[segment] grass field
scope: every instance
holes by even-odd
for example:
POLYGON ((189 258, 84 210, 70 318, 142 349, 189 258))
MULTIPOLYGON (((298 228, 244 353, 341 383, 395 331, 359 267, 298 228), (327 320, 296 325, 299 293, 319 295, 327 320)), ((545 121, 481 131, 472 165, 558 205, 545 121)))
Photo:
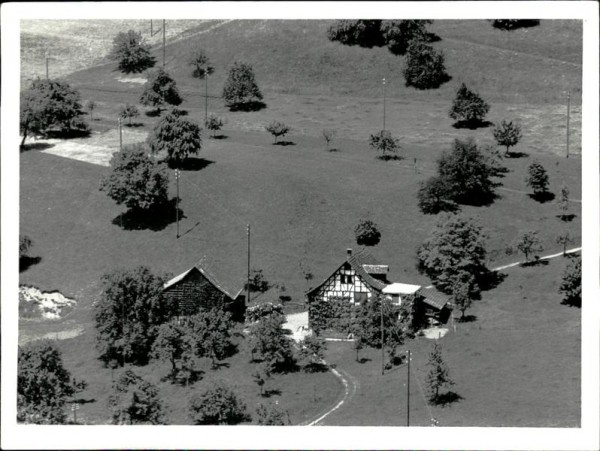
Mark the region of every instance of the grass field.
MULTIPOLYGON (((430 426, 432 416, 438 420, 440 426, 575 427, 580 426, 580 370, 581 310, 560 305, 561 298, 557 291, 561 275, 568 259, 553 259, 545 266, 506 269, 506 279, 495 291, 486 294, 468 311, 478 319, 467 323, 456 323, 457 331, 450 330, 439 342, 455 385, 449 388, 463 398, 444 407, 427 407, 425 399, 428 355, 432 346, 432 340, 421 337, 407 343, 403 348, 412 350, 410 416, 411 426, 430 426)), ((407 378, 406 366, 402 365, 382 376, 379 350, 361 351, 361 356, 369 361, 357 363, 350 343, 330 343, 326 359, 359 380, 360 392, 351 401, 323 421, 323 425, 377 425, 406 426, 407 378)))

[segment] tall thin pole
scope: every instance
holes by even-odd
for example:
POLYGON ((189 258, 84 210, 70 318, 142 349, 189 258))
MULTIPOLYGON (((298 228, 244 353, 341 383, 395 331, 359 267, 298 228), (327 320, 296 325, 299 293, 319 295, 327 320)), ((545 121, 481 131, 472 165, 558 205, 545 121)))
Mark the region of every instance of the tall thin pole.
POLYGON ((121 117, 118 118, 119 134, 119 150, 122 151, 122 121, 121 117))
POLYGON ((383 375, 385 370, 384 357, 384 351, 385 353, 384 346, 384 326, 383 305, 383 299, 380 299, 380 303, 381 307, 380 311, 381 315, 381 363, 382 375, 383 375))
POLYGON ((570 122, 570 91, 568 92, 567 101, 567 111, 566 140, 566 144, 567 148, 566 153, 566 158, 570 157, 569 156, 570 132, 569 134, 570 122))
POLYGON ((153 36, 153 21, 151 18, 151 36, 153 36))
POLYGON ((410 425, 410 370, 411 352, 412 351, 408 350, 408 360, 407 373, 408 377, 407 388, 407 427, 411 426, 410 425))
POLYGON ((162 25, 163 33, 163 67, 165 67, 166 55, 166 48, 165 50, 166 42, 166 22, 164 18, 163 20, 163 27, 162 25))
POLYGON ((208 95, 208 71, 206 67, 205 69, 205 125, 206 127, 207 119, 207 115, 208 107, 207 109, 208 95))
POLYGON ((180 176, 179 169, 175 169, 176 187, 177 192, 176 195, 176 237, 178 240, 179 236, 179 206, 178 208, 179 202, 179 178, 180 176))
POLYGON ((45 57, 46 69, 46 78, 48 81, 49 77, 49 57, 47 53, 45 57))
POLYGON ((384 78, 382 79, 383 89, 383 129, 385 132, 386 126, 386 79, 384 78))
POLYGON ((247 284, 246 293, 247 291, 246 303, 248 304, 250 300, 250 224, 247 224, 247 284))

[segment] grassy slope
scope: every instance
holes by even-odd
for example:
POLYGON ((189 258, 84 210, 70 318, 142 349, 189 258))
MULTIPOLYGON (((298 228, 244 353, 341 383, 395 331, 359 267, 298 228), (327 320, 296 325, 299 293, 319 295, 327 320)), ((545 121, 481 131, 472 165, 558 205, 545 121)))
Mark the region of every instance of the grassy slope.
MULTIPOLYGON (((451 406, 427 408, 421 389, 426 390, 427 358, 431 348, 431 341, 420 337, 404 346, 413 351, 411 390, 411 426, 429 426, 431 416, 437 418, 442 426, 578 427, 580 423, 580 370, 581 310, 561 305, 557 289, 566 260, 558 259, 545 266, 509 269, 504 282, 495 290, 484 295, 469 312, 477 316, 477 320, 470 323, 457 323, 457 333, 450 331, 440 342, 452 378, 457 384, 450 389, 464 398, 451 406)), ((348 343, 331 343, 326 359, 356 377, 360 383, 360 395, 324 421, 324 425, 393 425, 402 426, 406 424, 406 367, 402 366, 381 377, 379 351, 367 350, 361 356, 372 360, 362 364, 354 362, 355 354, 348 343)))

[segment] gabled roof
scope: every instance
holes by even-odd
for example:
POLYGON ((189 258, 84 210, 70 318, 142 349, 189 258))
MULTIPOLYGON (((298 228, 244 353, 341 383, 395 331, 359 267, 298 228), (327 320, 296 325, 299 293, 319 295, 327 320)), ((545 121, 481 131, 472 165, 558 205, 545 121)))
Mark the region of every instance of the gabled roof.
POLYGON ((425 288, 425 287, 418 290, 416 294, 423 296, 423 302, 439 310, 443 309, 449 302, 449 297, 439 292, 433 288, 425 288))
POLYGON ((380 267, 387 266, 383 265, 365 249, 362 250, 348 256, 346 261, 345 261, 332 272, 322 283, 308 291, 306 295, 310 294, 322 287, 331 277, 334 274, 346 264, 349 264, 355 272, 362 280, 366 284, 377 291, 382 291, 387 284, 372 277, 364 267, 372 267, 376 266, 380 267))
POLYGON ((243 287, 237 290, 232 289, 226 286, 216 278, 216 276, 208 270, 205 262, 202 259, 191 268, 168 281, 164 284, 163 290, 168 289, 187 278, 192 272, 197 271, 199 272, 216 288, 231 299, 235 300, 243 290, 243 287))

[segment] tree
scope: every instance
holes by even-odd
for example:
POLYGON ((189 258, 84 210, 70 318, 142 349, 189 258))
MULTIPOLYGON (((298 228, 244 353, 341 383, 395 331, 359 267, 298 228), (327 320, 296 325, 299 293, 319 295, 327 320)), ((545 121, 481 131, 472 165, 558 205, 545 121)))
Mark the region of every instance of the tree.
POLYGON ((385 156, 386 152, 392 153, 396 153, 400 148, 399 140, 392 135, 388 130, 382 130, 375 134, 371 134, 369 139, 369 143, 371 147, 375 150, 382 152, 382 158, 386 157, 385 156))
POLYGON ((566 254, 567 246, 575 241, 571 235, 570 235, 569 231, 565 230, 563 233, 557 236, 556 241, 557 244, 562 246, 563 250, 563 256, 564 256, 568 255, 566 254))
MULTIPOLYGON (((327 151, 331 149, 329 147, 331 142, 332 142, 336 135, 336 131, 332 129, 325 129, 322 131, 322 135, 326 143, 327 151)), ((330 150, 334 150, 335 149, 332 149, 330 150)))
POLYGON ((509 155, 509 151, 510 147, 515 146, 519 142, 522 137, 521 127, 519 124, 503 120, 501 123, 496 125, 493 131, 493 135, 498 145, 506 147, 506 155, 509 155))
POLYGON ((327 348, 325 340, 314 335, 309 335, 300 342, 300 353, 303 359, 306 363, 306 368, 311 369, 321 365, 324 358, 324 354, 327 348))
POLYGON ((560 191, 559 208, 561 213, 560 216, 561 220, 565 221, 568 217, 569 205, 569 197, 570 193, 569 189, 564 182, 561 186, 560 191))
POLYGON ((28 254, 30 249, 32 245, 32 241, 30 237, 26 235, 19 235, 19 258, 22 259, 28 257, 28 254))
POLYGON ((21 93, 20 102, 20 132, 22 136, 21 147, 25 144, 25 140, 29 135, 38 136, 46 136, 51 129, 57 129, 64 135, 75 132, 88 133, 90 129, 82 118, 83 113, 79 92, 71 88, 69 84, 63 81, 47 79, 42 80, 38 79, 32 82, 29 88, 21 93))
POLYGON ((168 200, 168 185, 169 181, 168 174, 164 165, 158 163, 153 159, 149 157, 144 145, 139 143, 124 147, 123 151, 114 153, 110 161, 111 172, 101 180, 100 190, 106 192, 109 197, 116 201, 118 205, 124 204, 130 209, 146 212, 166 204, 168 200))
POLYGON ((442 211, 452 212, 457 210, 458 206, 455 201, 452 200, 453 195, 450 183, 438 176, 434 176, 421 183, 417 196, 419 209, 425 214, 436 214, 442 211))
POLYGON ((166 104, 174 106, 180 105, 183 100, 179 93, 174 80, 161 66, 150 73, 147 82, 145 83, 143 92, 140 98, 140 104, 151 107, 160 112, 161 108, 166 104))
POLYGON ((329 41, 337 41, 342 44, 351 46, 356 45, 369 48, 385 45, 386 42, 381 30, 382 20, 339 20, 329 28, 327 33, 329 41))
POLYGON ((255 76, 251 65, 235 61, 230 69, 229 74, 223 89, 223 97, 228 108, 234 110, 251 108, 262 101, 263 97, 255 80, 255 76))
POLYGON ((203 392, 192 397, 189 404, 189 414, 195 425, 236 425, 250 420, 246 405, 235 393, 231 388, 221 382, 217 382, 203 392))
POLYGON ((113 386, 113 392, 108 399, 108 404, 112 414, 112 424, 123 425, 146 424, 158 425, 167 424, 163 406, 159 397, 159 393, 157 387, 142 378, 131 370, 127 369, 118 377, 113 386))
POLYGON ((267 363, 263 362, 256 370, 256 371, 251 374, 255 382, 259 387, 261 397, 264 396, 264 389, 266 382, 270 379, 272 374, 272 370, 271 366, 267 363))
POLYGON ((78 383, 71 376, 69 371, 65 369, 60 351, 50 341, 38 341, 19 347, 18 354, 17 397, 17 420, 21 422, 39 424, 63 424, 67 421, 63 408, 68 399, 78 391, 78 386, 84 387, 85 383, 78 383))
POLYGON ((275 313, 261 319, 250 327, 250 345, 253 356, 257 353, 262 357, 263 361, 268 363, 274 372, 285 372, 295 364, 295 360, 292 349, 290 339, 286 336, 282 326, 284 322, 284 316, 279 314, 275 313))
POLYGON ((199 153, 202 147, 201 127, 196 123, 182 116, 177 109, 165 115, 156 125, 148 136, 147 141, 153 153, 166 152, 169 162, 179 168, 182 162, 191 155, 195 155, 199 153))
POLYGON ((470 138, 464 141, 456 139, 450 152, 444 152, 438 161, 438 176, 441 184, 435 187, 441 195, 445 190, 449 196, 446 200, 467 204, 479 205, 489 203, 495 194, 494 189, 498 184, 491 179, 498 176, 498 169, 492 158, 479 150, 474 140, 470 138))
POLYGON ((93 121, 93 112, 96 108, 96 104, 95 101, 91 100, 89 100, 86 104, 85 106, 86 108, 89 112, 90 116, 90 120, 93 121))
POLYGON ((208 75, 214 73, 214 68, 210 62, 208 57, 203 49, 196 49, 192 54, 189 63, 193 68, 192 76, 195 78, 204 79, 208 75))
POLYGON ((460 274, 453 283, 451 289, 452 298, 454 305, 456 305, 461 312, 461 320, 465 320, 465 311, 471 307, 472 303, 472 298, 471 293, 475 284, 475 282, 470 274, 466 273, 461 277, 460 274))
POLYGON ((560 286, 559 291, 564 297, 562 303, 570 306, 581 307, 581 258, 576 256, 567 266, 564 272, 560 286))
POLYGON ((463 122, 469 126, 479 125, 484 119, 490 108, 489 104, 482 99, 477 92, 469 90, 463 82, 457 92, 449 113, 450 118, 463 122))
POLYGON ((370 220, 363 219, 359 222, 354 231, 357 244, 362 245, 369 246, 373 246, 379 243, 381 237, 381 233, 379 232, 377 224, 370 220))
POLYGON ((140 32, 129 30, 126 32, 120 32, 113 40, 113 46, 108 56, 110 59, 118 61, 118 67, 121 72, 126 73, 140 73, 155 65, 155 58, 151 55, 149 45, 145 43, 140 32))
POLYGON ((433 348, 429 356, 428 365, 430 368, 426 378, 427 387, 429 394, 429 398, 432 403, 436 403, 440 400, 439 393, 440 389, 447 386, 454 385, 454 381, 450 378, 447 364, 444 362, 441 351, 441 346, 436 342, 434 342, 433 348))
POLYGON ((549 180, 547 172, 543 166, 535 159, 528 167, 528 173, 525 179, 527 186, 531 188, 534 192, 534 196, 539 198, 542 197, 548 193, 548 188, 549 180))
POLYGON ((99 358, 105 362, 116 361, 120 362, 121 366, 126 362, 141 364, 147 363, 153 343, 158 333, 159 326, 174 317, 176 305, 165 301, 162 293, 165 277, 155 275, 145 265, 129 270, 116 270, 103 276, 101 280, 102 290, 99 298, 94 306, 97 340, 97 348, 99 352, 99 358))
POLYGON ((447 214, 440 219, 425 241, 418 248, 417 255, 420 271, 426 274, 437 288, 446 293, 450 294, 454 285, 468 275, 472 277, 473 283, 470 291, 472 296, 478 292, 478 285, 483 277, 489 272, 485 265, 487 252, 485 248, 486 234, 478 221, 463 215, 457 215, 447 214))
POLYGON ((279 136, 285 136, 291 129, 291 127, 287 125, 282 122, 274 120, 269 124, 264 129, 274 136, 274 143, 276 144, 279 136))
POLYGON ((223 119, 213 114, 210 114, 207 119, 205 125, 207 129, 212 131, 213 133, 213 139, 216 135, 216 132, 221 130, 222 127, 224 123, 223 119))
POLYGON ((176 319, 160 325, 152 347, 152 353, 153 357, 159 360, 171 362, 171 374, 172 380, 176 380, 178 374, 182 367, 178 368, 177 364, 183 361, 191 358, 193 351, 192 346, 192 342, 189 329, 181 324, 176 319))
POLYGON ((131 119, 134 118, 139 117, 140 114, 138 108, 134 105, 127 103, 126 105, 122 107, 119 113, 119 117, 124 119, 128 119, 128 125, 131 126, 131 119))
POLYGON ((517 239, 516 244, 516 248, 525 255, 526 263, 529 262, 529 257, 532 253, 539 252, 543 251, 543 247, 540 240, 538 236, 538 231, 528 230, 520 233, 517 239))
POLYGON ((445 67, 444 60, 444 56, 442 52, 438 52, 431 46, 420 40, 413 40, 408 47, 403 75, 407 86, 412 86, 418 89, 433 89, 437 88, 450 79, 445 67))
POLYGON ((283 426, 291 424, 288 412, 280 410, 279 408, 272 404, 266 405, 260 404, 256 410, 256 414, 258 418, 258 425, 277 426, 283 426))
POLYGON ((390 51, 396 55, 403 55, 408 51, 410 54, 410 45, 418 42, 423 43, 429 41, 429 34, 427 30, 427 26, 434 22, 430 20, 385 20, 381 22, 380 30, 385 43, 390 51))
POLYGON ((207 310, 203 310, 189 318, 189 322, 195 354, 199 357, 211 358, 213 368, 217 368, 217 362, 232 354, 235 348, 232 339, 232 334, 234 325, 231 319, 231 314, 219 307, 215 307, 207 310))

